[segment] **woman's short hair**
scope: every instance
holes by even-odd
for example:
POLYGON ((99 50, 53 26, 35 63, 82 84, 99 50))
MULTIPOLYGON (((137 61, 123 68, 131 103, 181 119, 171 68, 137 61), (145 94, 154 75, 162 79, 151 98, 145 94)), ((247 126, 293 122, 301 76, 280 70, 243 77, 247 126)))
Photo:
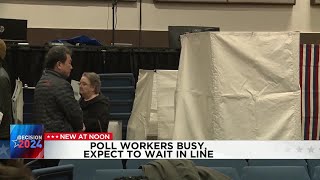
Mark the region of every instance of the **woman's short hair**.
POLYGON ((92 87, 94 87, 95 91, 96 94, 100 93, 101 84, 100 77, 99 75, 93 72, 86 72, 81 76, 87 77, 92 87))

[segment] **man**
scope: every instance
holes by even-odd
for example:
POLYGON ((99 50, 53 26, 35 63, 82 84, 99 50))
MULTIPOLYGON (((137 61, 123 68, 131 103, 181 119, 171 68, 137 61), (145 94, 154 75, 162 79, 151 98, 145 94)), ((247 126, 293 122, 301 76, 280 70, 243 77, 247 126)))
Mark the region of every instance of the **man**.
POLYGON ((34 109, 33 118, 35 123, 39 123, 44 125, 45 132, 73 132, 84 131, 83 119, 82 115, 82 111, 78 103, 74 97, 73 89, 67 79, 70 75, 72 68, 71 61, 72 63, 71 55, 71 51, 67 47, 63 46, 56 46, 51 48, 47 54, 45 64, 45 70, 41 78, 37 84, 35 89, 34 96, 34 109))
POLYGON ((33 176, 31 170, 18 160, 14 159, 10 159, 6 160, 2 159, 0 161, 0 179, 15 180, 32 180, 35 179, 31 176, 33 176))
POLYGON ((0 39, 0 139, 4 140, 6 139, 10 139, 10 125, 13 121, 12 120, 12 111, 11 92, 11 88, 10 79, 6 71, 2 66, 2 64, 5 58, 6 54, 6 45, 4 41, 0 39))

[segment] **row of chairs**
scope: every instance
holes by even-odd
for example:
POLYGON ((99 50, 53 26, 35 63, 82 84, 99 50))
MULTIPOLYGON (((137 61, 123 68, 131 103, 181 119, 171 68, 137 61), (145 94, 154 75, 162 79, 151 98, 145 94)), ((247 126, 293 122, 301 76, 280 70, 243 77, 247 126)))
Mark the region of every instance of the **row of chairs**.
MULTIPOLYGON (((280 160, 259 159, 245 160, 222 160, 216 159, 218 160, 193 160, 194 164, 198 166, 203 166, 210 167, 214 168, 223 173, 235 179, 242 179, 248 176, 249 179, 252 179, 251 176, 261 175, 262 172, 268 172, 268 174, 272 176, 277 175, 294 175, 295 177, 312 177, 313 180, 320 180, 320 160, 302 160, 298 159, 280 160), (295 173, 289 173, 287 172, 294 171, 295 173), (299 176, 298 176, 297 172, 301 175, 299 176)), ((129 160, 126 164, 126 168, 133 169, 139 167, 140 165, 148 163, 151 160, 129 160)), ((263 176, 268 179, 267 175, 263 176)))
MULTIPOLYGON (((304 167, 298 166, 248 166, 243 168, 243 173, 241 178, 237 173, 235 169, 231 167, 211 167, 221 173, 229 177, 233 180, 320 180, 320 166, 316 166, 316 173, 310 178, 304 167)), ((118 170, 106 169, 102 170, 96 170, 95 176, 95 180, 113 180, 120 177, 127 176, 144 176, 142 169, 124 169, 118 170)))
MULTIPOLYGON (((192 160, 198 166, 204 166, 213 168, 222 173, 236 180, 251 180, 255 178, 262 180, 266 179, 278 180, 276 179, 309 180, 310 178, 313 180, 320 180, 320 160, 247 160, 192 160)), ((136 173, 139 167, 140 166, 147 163, 152 160, 129 160, 124 164, 119 160, 60 160, 59 168, 72 165, 73 169, 73 179, 82 180, 82 179, 91 180, 95 179, 95 177, 103 177, 101 174, 111 173, 112 175, 104 176, 105 180, 108 177, 114 177, 114 174, 120 175, 132 172, 136 173)), ((42 170, 37 168, 36 172, 42 170)))
POLYGON ((128 121, 131 115, 131 112, 133 105, 135 94, 135 81, 134 77, 132 73, 110 73, 106 74, 99 74, 101 81, 101 93, 110 98, 110 119, 113 120, 120 121, 122 125, 121 129, 122 139, 126 139, 126 133, 128 121))
MULTIPOLYGON (((193 160, 194 164, 199 166, 216 167, 232 167, 236 169, 239 174, 242 174, 242 169, 247 166, 299 166, 303 167, 307 170, 309 174, 313 174, 313 170, 315 166, 320 166, 320 160, 311 160, 295 159, 279 160, 263 159, 241 160, 242 159, 234 160, 215 159, 213 160, 193 160)), ((134 169, 139 167, 139 166, 147 163, 151 160, 141 160, 137 159, 139 160, 129 160, 124 164, 124 168, 130 169, 134 169)))

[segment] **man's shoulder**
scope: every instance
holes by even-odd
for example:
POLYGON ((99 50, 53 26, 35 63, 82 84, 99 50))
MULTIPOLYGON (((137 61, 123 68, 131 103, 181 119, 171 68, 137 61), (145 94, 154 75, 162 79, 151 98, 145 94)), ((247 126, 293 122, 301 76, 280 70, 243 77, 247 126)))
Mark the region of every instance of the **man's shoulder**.
POLYGON ((62 81, 57 79, 43 78, 37 83, 35 90, 35 93, 41 93, 45 92, 50 93, 48 92, 55 94, 63 94, 69 91, 68 82, 66 82, 66 83, 62 81))
POLYGON ((6 71, 3 67, 0 67, 0 78, 3 79, 9 79, 8 73, 6 71))
POLYGON ((8 75, 6 71, 2 68, 0 68, 0 79, 1 83, 8 83, 9 85, 10 81, 10 80, 8 75))
POLYGON ((70 83, 63 78, 49 73, 44 73, 46 74, 43 74, 39 81, 40 84, 45 83, 50 83, 52 87, 53 86, 59 87, 62 86, 71 86, 70 83))

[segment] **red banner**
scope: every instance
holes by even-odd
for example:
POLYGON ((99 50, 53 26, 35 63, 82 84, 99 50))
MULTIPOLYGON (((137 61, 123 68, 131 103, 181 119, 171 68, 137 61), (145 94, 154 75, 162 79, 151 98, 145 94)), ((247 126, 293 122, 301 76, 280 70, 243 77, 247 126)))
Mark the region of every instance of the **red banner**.
POLYGON ((86 140, 112 140, 113 138, 112 133, 67 133, 54 132, 50 133, 44 133, 44 140, 48 141, 49 140, 86 140))

